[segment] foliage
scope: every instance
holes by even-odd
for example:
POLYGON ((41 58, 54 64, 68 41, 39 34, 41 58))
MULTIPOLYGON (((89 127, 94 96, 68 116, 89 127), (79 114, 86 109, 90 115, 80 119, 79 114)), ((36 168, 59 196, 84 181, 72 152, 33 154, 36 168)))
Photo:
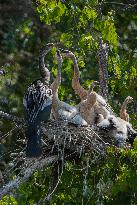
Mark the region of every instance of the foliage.
MULTIPOLYGON (((137 140, 135 143, 135 149, 126 149, 108 148, 106 155, 99 160, 91 164, 92 160, 87 156, 83 156, 83 163, 79 164, 76 160, 73 164, 71 160, 66 162, 63 174, 61 178, 61 182, 58 187, 52 199, 51 204, 102 204, 122 204, 126 205, 133 204, 135 205, 137 201, 137 178, 136 171, 137 163, 136 146, 137 140)), ((3 205, 10 202, 14 204, 24 205, 26 201, 26 203, 31 204, 38 203, 39 199, 45 197, 48 190, 49 182, 51 168, 42 171, 35 172, 32 178, 18 189, 15 193, 15 197, 4 197, 0 204, 3 205)))
MULTIPOLYGON (((81 72, 82 83, 85 88, 89 87, 92 81, 98 79, 98 64, 96 56, 99 38, 102 37, 104 41, 108 43, 109 47, 109 57, 108 64, 109 80, 108 78, 110 97, 109 101, 117 113, 119 112, 119 106, 127 95, 133 96, 135 101, 134 106, 131 106, 129 112, 133 125, 137 124, 136 116, 137 84, 135 83, 137 79, 137 75, 136 34, 137 27, 136 23, 137 17, 137 13, 129 10, 124 11, 112 4, 107 0, 105 5, 104 1, 91 0, 87 1, 77 0, 62 0, 56 1, 40 0, 36 3, 30 4, 25 0, 22 4, 22 1, 13 0, 10 2, 3 2, 10 7, 5 8, 16 7, 11 9, 11 13, 2 11, 3 16, 1 17, 2 31, 0 32, 1 42, 1 57, 0 58, 1 66, 6 72, 6 76, 0 76, 0 109, 9 113, 15 114, 19 116, 23 116, 22 100, 23 94, 27 86, 39 75, 38 70, 38 51, 41 46, 48 42, 60 42, 60 45, 73 51, 78 58, 78 62, 81 72)), ((105 156, 100 160, 88 167, 85 159, 89 156, 85 156, 80 160, 84 163, 82 167, 69 161, 65 165, 64 172, 59 185, 52 199, 52 205, 61 204, 116 204, 133 205, 137 204, 137 178, 136 174, 137 160, 137 142, 135 142, 134 149, 120 149, 110 148, 105 156)), ((30 204, 34 204, 40 200, 48 190, 48 185, 52 166, 49 169, 37 172, 33 176, 27 183, 23 184, 14 196, 6 196, 0 201, 0 205, 19 204, 19 205, 30 204)), ((80 101, 75 95, 71 87, 71 81, 73 73, 72 66, 72 62, 64 60, 62 71, 62 85, 60 89, 60 99, 73 104, 80 101)), ((5 140, 4 149, 8 150, 12 144, 12 149, 16 148, 14 141, 17 137, 13 134, 8 137, 10 138, 5 140)), ((11 129, 13 125, 4 121, 0 121, 0 131, 2 135, 11 129)), ((56 63, 51 61, 51 56, 47 56, 46 62, 49 66, 54 78, 56 71, 56 63)), ((10 159, 5 159, 7 164, 10 159)))

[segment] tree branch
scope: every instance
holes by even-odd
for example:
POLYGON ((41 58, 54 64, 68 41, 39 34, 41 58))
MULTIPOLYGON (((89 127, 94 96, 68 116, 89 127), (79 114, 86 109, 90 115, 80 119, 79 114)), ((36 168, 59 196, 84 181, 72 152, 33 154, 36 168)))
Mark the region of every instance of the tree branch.
POLYGON ((108 48, 107 44, 103 43, 102 39, 100 38, 99 42, 99 46, 98 50, 97 55, 99 66, 99 73, 100 89, 100 93, 106 100, 108 96, 108 70, 107 72, 108 64, 108 48))
POLYGON ((100 4, 105 5, 106 4, 114 6, 120 7, 121 10, 136 10, 137 8, 136 9, 137 4, 137 3, 132 4, 134 3, 130 4, 132 3, 127 4, 118 2, 103 2, 100 4))
POLYGON ((47 166, 54 162, 58 159, 58 156, 54 155, 56 156, 49 157, 44 159, 36 159, 38 160, 34 161, 34 164, 27 168, 26 168, 31 161, 29 160, 28 162, 22 171, 23 177, 18 176, 16 179, 11 181, 1 189, 0 190, 0 198, 1 200, 4 195, 12 193, 15 189, 19 188, 20 185, 26 181, 27 181, 27 180, 37 169, 41 169, 45 166, 47 166))
POLYGON ((18 124, 23 123, 24 125, 25 122, 23 118, 19 118, 10 114, 6 113, 2 111, 0 111, 0 119, 2 119, 12 121, 18 123, 18 124))

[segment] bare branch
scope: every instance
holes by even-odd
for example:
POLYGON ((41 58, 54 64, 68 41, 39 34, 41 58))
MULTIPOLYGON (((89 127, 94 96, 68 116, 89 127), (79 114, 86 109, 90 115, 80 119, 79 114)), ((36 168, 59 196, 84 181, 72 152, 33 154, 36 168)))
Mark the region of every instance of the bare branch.
POLYGON ((137 3, 134 3, 132 0, 131 3, 127 4, 119 2, 114 2, 116 1, 112 2, 114 1, 110 2, 104 2, 100 3, 103 5, 106 4, 110 5, 109 4, 112 6, 115 6, 117 9, 122 10, 129 10, 127 11, 136 10, 137 8, 137 3))
POLYGON ((23 118, 19 118, 8 113, 1 111, 0 112, 0 119, 2 119, 12 121, 20 124, 21 123, 25 123, 24 119, 23 118))
POLYGON ((108 55, 107 44, 104 44, 101 38, 100 38, 99 42, 99 46, 97 56, 99 64, 99 73, 100 89, 100 93, 103 97, 107 99, 108 95, 108 86, 107 82, 108 78, 108 73, 107 69, 108 65, 108 55))
POLYGON ((11 181, 1 189, 0 190, 0 200, 5 194, 9 194, 12 193, 15 189, 19 188, 20 185, 26 181, 27 181, 27 180, 37 169, 41 169, 45 166, 49 166, 51 163, 55 162, 58 158, 57 156, 53 156, 51 157, 50 157, 43 159, 40 160, 40 159, 35 160, 33 165, 27 168, 25 166, 24 170, 22 170, 23 177, 18 176, 15 180, 11 181))

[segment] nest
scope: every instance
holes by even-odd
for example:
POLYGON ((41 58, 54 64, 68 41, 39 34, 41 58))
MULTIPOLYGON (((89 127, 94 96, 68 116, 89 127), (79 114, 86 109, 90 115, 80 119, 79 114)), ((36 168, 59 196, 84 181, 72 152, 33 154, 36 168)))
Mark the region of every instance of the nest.
MULTIPOLYGON (((89 156, 88 159, 90 158, 92 161, 97 160, 103 155, 104 156, 106 148, 111 144, 113 144, 113 139, 112 139, 104 134, 102 135, 96 130, 90 127, 79 127, 69 123, 66 121, 58 121, 52 120, 47 123, 42 125, 42 132, 43 140, 42 138, 43 146, 43 156, 38 159, 27 159, 25 156, 25 148, 26 142, 20 138, 20 134, 18 134, 18 140, 16 141, 20 141, 19 147, 15 152, 17 153, 12 153, 14 159, 10 161, 3 173, 3 185, 0 190, 0 199, 6 194, 13 194, 16 189, 22 184, 30 178, 37 169, 42 170, 46 165, 46 169, 49 165, 50 166, 60 160, 61 160, 63 164, 68 160, 75 160, 79 161, 83 155, 89 156), (9 183, 5 183, 8 179, 9 183)), ((21 124, 17 129, 21 130, 21 126, 25 136, 25 126, 21 124)), ((10 160, 11 158, 11 152, 10 154, 10 160)))
POLYGON ((75 153, 81 155, 85 153, 95 153, 102 154, 106 151, 105 150, 108 145, 113 144, 113 138, 112 140, 110 136, 108 136, 104 133, 100 133, 97 129, 89 127, 80 127, 70 123, 66 121, 57 121, 53 120, 43 125, 42 129, 43 133, 43 137, 44 143, 46 146, 45 145, 43 149, 44 153, 47 145, 48 149, 48 153, 51 149, 53 153, 56 147, 62 148, 70 152, 70 153, 75 151, 75 153))

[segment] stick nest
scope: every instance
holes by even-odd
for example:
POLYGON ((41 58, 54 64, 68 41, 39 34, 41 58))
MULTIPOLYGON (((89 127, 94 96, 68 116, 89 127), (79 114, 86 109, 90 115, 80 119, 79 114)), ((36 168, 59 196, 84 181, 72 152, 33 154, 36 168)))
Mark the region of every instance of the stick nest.
MULTIPOLYGON (((43 125, 42 132, 43 130, 43 137, 44 143, 48 148, 48 152, 50 148, 51 149, 53 150, 56 146, 60 147, 64 147, 67 151, 74 152, 74 151, 78 154, 89 153, 93 152, 101 154, 103 154, 105 150, 108 145, 112 145, 114 143, 112 138, 104 133, 100 133, 97 128, 85 127, 79 127, 75 125, 71 124, 66 121, 57 121, 53 120, 43 125)), ((44 152, 46 150, 45 146, 44 148, 44 152)))
POLYGON ((98 160, 102 155, 104 156, 106 148, 111 144, 113 144, 113 140, 109 136, 103 135, 96 130, 89 127, 78 127, 65 121, 58 121, 52 120, 47 123, 42 123, 42 132, 43 140, 42 138, 43 156, 38 159, 27 159, 25 155, 25 151, 26 141, 24 143, 24 138, 20 136, 20 132, 23 132, 23 137, 25 134, 25 125, 18 125, 16 131, 18 133, 18 137, 17 141, 19 141, 18 148, 9 153, 9 161, 6 166, 4 172, 2 172, 3 176, 2 182, 0 190, 0 199, 6 194, 13 194, 16 189, 30 178, 37 169, 41 170, 45 167, 53 165, 56 161, 61 160, 63 164, 68 160, 72 160, 76 159, 78 161, 82 162, 81 156, 85 155, 93 161, 98 160), (8 181, 8 183, 5 182, 8 181))

